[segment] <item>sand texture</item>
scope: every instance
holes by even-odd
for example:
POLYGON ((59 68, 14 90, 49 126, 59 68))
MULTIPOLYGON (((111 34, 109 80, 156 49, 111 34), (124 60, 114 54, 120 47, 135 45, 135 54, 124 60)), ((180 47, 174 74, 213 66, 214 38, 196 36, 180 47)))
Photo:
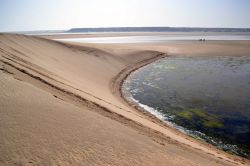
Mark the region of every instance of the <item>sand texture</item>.
POLYGON ((184 42, 155 44, 123 44, 119 45, 95 44, 81 44, 63 43, 40 37, 10 34, 0 34, 0 165, 158 165, 186 165, 249 165, 249 160, 227 154, 210 145, 193 139, 167 126, 155 118, 138 110, 123 99, 120 93, 120 86, 124 78, 132 71, 155 60, 169 56, 188 55, 250 55, 250 45, 249 41, 241 42, 210 42, 204 43, 194 42, 188 43, 184 42))

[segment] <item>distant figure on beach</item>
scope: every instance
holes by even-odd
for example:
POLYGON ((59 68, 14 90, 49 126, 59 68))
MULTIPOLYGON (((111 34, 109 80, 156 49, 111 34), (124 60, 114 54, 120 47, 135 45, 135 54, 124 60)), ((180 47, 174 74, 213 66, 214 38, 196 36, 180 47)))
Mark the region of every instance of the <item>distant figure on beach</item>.
POLYGON ((199 39, 199 41, 204 42, 205 40, 205 38, 201 39, 199 39))

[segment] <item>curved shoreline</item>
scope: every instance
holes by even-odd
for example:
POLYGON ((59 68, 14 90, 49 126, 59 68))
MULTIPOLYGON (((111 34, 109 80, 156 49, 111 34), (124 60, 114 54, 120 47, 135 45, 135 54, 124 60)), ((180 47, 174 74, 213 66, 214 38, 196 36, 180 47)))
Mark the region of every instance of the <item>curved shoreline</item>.
MULTIPOLYGON (((215 155, 219 158, 224 159, 226 161, 237 164, 244 164, 242 165, 246 164, 240 162, 243 161, 247 160, 247 159, 240 156, 234 155, 229 154, 213 145, 209 143, 200 141, 182 132, 175 128, 170 126, 166 123, 158 118, 135 103, 128 100, 127 100, 122 91, 122 87, 124 82, 132 73, 141 68, 145 66, 155 62, 163 58, 170 57, 170 55, 163 53, 159 53, 158 55, 153 57, 149 59, 144 60, 137 63, 132 66, 127 67, 120 72, 119 73, 112 81, 111 88, 112 86, 112 92, 117 96, 125 103, 134 109, 141 114, 145 116, 150 120, 155 123, 156 123, 161 126, 171 130, 172 133, 179 135, 177 136, 181 136, 187 140, 191 141, 200 146, 206 146, 204 147, 215 152, 215 154, 213 153, 205 152, 211 155, 215 155), (225 157, 223 158, 221 156, 221 155, 225 157)), ((191 145, 175 140, 176 141, 186 146, 190 146, 191 145)), ((164 134, 164 136, 165 136, 171 139, 173 138, 171 138, 164 134)), ((202 149, 197 149, 202 151, 206 152, 202 149)))
POLYGON ((160 52, 153 57, 152 58, 146 59, 135 64, 127 67, 121 71, 114 77, 111 83, 111 89, 113 94, 118 97, 119 100, 130 107, 136 111, 140 114, 143 114, 147 118, 153 122, 158 124, 158 125, 167 127, 175 130, 177 129, 172 128, 150 113, 137 105, 136 104, 129 101, 126 98, 122 92, 122 87, 124 82, 132 73, 145 66, 155 62, 159 60, 171 56, 165 53, 160 53, 160 52))

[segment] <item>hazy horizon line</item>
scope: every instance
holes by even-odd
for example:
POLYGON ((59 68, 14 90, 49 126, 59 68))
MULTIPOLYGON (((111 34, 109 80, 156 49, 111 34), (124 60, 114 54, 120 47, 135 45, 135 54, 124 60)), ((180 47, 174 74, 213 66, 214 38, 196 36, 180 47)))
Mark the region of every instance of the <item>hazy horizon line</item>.
POLYGON ((66 32, 71 30, 74 29, 99 29, 116 28, 181 28, 194 29, 198 28, 196 29, 246 29, 250 30, 250 27, 211 27, 193 26, 112 26, 108 27, 109 26, 105 27, 74 27, 67 29, 45 29, 33 30, 29 30, 11 31, 0 31, 0 33, 6 33, 29 32, 37 32, 54 31, 62 31, 66 32))

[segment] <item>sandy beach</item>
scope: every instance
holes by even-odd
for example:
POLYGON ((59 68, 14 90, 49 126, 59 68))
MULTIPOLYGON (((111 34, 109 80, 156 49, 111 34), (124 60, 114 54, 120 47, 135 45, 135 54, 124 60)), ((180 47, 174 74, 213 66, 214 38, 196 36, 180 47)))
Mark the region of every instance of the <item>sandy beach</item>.
MULTIPOLYGON (((11 34, 0 34, 0 143, 0 165, 160 165, 222 165, 250 165, 249 160, 236 156, 228 154, 210 145, 187 136, 172 128, 150 115, 139 110, 134 106, 125 101, 120 91, 122 82, 133 71, 158 59, 170 56, 243 56, 250 56, 250 41, 208 41, 204 42, 194 41, 181 41, 162 43, 114 44, 88 44, 59 42, 51 39, 57 39, 77 37, 64 35, 30 36, 11 34)), ((108 34, 112 37, 116 34, 108 34)))

